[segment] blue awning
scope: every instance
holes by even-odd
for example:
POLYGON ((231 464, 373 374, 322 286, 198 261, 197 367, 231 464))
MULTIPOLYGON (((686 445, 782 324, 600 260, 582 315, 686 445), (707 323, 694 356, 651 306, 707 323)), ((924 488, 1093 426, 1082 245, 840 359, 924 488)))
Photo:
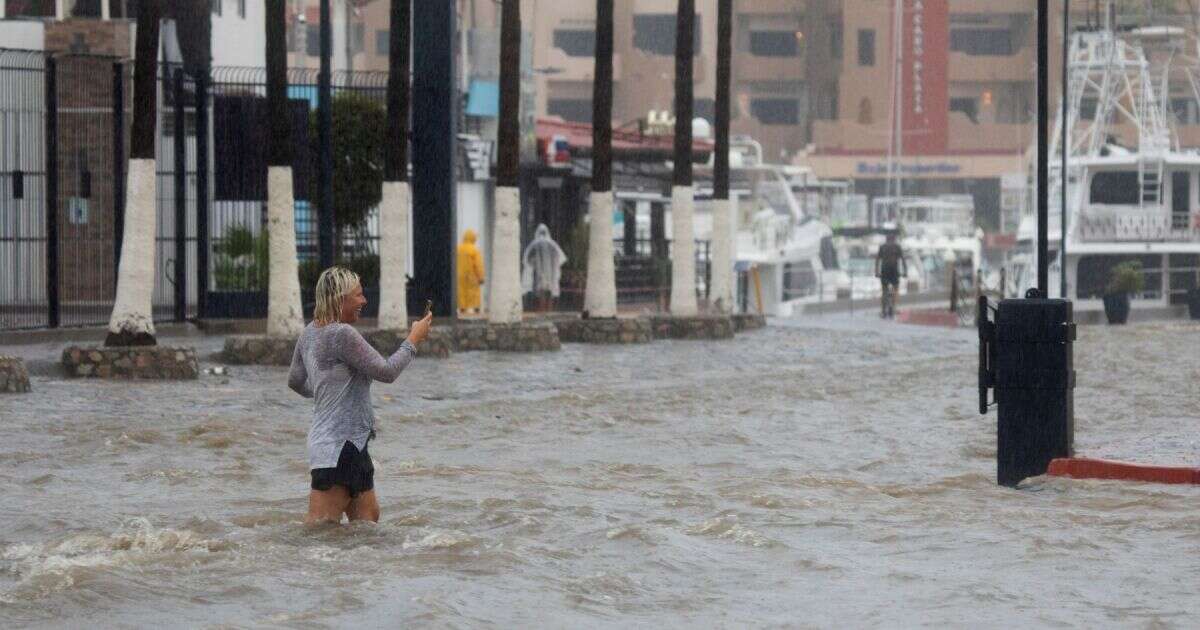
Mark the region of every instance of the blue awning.
POLYGON ((499 105, 499 87, 496 81, 472 80, 469 87, 467 107, 465 113, 467 115, 481 117, 497 117, 499 105))

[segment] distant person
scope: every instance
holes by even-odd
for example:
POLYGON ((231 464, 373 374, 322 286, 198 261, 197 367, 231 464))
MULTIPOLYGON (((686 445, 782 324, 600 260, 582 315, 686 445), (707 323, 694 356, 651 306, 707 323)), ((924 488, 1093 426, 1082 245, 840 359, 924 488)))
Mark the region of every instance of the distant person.
POLYGON ((908 271, 902 248, 896 241, 896 233, 889 233, 886 238, 886 242, 880 246, 875 261, 875 275, 881 280, 881 318, 894 318, 894 307, 899 285, 900 278, 907 275, 908 271))
POLYGON ((428 336, 432 320, 431 313, 413 324, 408 337, 396 352, 385 360, 353 326, 366 302, 358 275, 344 268, 331 266, 320 274, 316 287, 316 304, 313 322, 306 327, 297 341, 288 378, 288 387, 307 398, 314 398, 315 412, 307 440, 311 485, 306 522, 340 522, 343 513, 351 520, 379 520, 379 508, 374 486, 374 467, 368 452, 368 443, 375 435, 375 420, 371 405, 370 388, 372 381, 393 382, 416 355, 416 347, 428 336))
POLYGON ((525 293, 533 293, 538 311, 549 311, 553 306, 553 302, 560 296, 561 268, 567 261, 567 257, 557 243, 551 238, 549 228, 543 224, 539 224, 535 231, 535 237, 527 247, 523 255, 522 288, 525 293))
POLYGON ((469 312, 476 314, 480 312, 481 304, 481 286, 485 280, 485 270, 482 256, 476 244, 477 236, 473 230, 467 229, 464 233, 462 241, 457 248, 457 266, 458 308, 460 315, 469 312))

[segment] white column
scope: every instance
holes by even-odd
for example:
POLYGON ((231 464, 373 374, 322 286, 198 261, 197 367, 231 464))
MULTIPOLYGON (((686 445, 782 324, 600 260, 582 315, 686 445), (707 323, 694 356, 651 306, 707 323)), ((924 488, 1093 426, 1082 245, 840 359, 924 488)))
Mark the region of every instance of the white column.
POLYGON ((122 246, 118 270, 117 290, 108 330, 112 334, 126 333, 130 335, 146 334, 155 335, 152 313, 152 300, 155 276, 156 257, 154 248, 156 219, 156 161, 152 159, 131 159, 128 166, 126 199, 122 246))
POLYGON ((65 0, 55 0, 55 19, 60 22, 66 18, 65 0))
POLYGON ((733 256, 732 207, 729 199, 718 199, 713 201, 713 219, 712 240, 710 252, 710 274, 711 280, 710 301, 718 312, 727 314, 733 312, 733 256))
POLYGON ((521 258, 519 229, 520 193, 517 187, 500 186, 495 189, 495 219, 492 237, 491 284, 489 295, 488 320, 493 323, 504 324, 519 323, 522 318, 521 258))
POLYGON ((613 249, 612 223, 614 200, 612 191, 591 192, 589 215, 589 240, 587 270, 587 280, 584 307, 590 317, 603 318, 611 318, 617 316, 617 303, 615 281, 615 269, 613 249))
POLYGON ((693 186, 672 186, 672 240, 671 249, 672 271, 672 284, 670 314, 680 316, 695 316, 698 312, 695 285, 695 250, 693 216, 694 212, 693 186))
POLYGON ((410 190, 407 182, 392 182, 384 181, 380 209, 380 298, 378 326, 384 330, 406 331, 408 327, 406 288, 406 278, 408 270, 410 190))
MULTIPOLYGON (((107 21, 111 19, 111 15, 110 4, 111 0, 101 0, 101 19, 107 21)), ((0 4, 4 4, 1 1, 0 4)))
POLYGON ((269 269, 268 292, 267 337, 295 338, 303 331, 304 322, 301 302, 296 248, 293 185, 293 174, 290 166, 268 166, 268 207, 269 269))

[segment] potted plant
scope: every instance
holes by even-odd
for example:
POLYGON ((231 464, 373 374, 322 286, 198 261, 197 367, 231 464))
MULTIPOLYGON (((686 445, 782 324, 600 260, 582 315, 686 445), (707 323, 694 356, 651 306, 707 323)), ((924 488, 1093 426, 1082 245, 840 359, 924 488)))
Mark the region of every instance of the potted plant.
POLYGON ((1131 295, 1143 291, 1144 278, 1140 261, 1128 261, 1119 264, 1112 268, 1104 297, 1105 314, 1109 324, 1126 324, 1129 315, 1131 295))

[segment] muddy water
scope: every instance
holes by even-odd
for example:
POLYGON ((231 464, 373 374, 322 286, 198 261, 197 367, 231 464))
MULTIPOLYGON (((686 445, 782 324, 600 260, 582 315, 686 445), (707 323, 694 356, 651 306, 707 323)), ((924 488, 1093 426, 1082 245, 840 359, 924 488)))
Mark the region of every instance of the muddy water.
MULTIPOLYGON (((75 382, 39 375, 32 396, 0 398, 0 483, 5 488, 0 524, 0 626, 164 625, 198 627, 480 626, 737 627, 1085 626, 1189 627, 1200 610, 1194 579, 1200 572, 1200 490, 1182 487, 1034 479, 1017 492, 994 486, 994 418, 975 413, 973 333, 908 327, 864 319, 790 321, 722 343, 661 343, 631 349, 569 345, 554 355, 460 354, 447 361, 417 361, 395 385, 374 387, 380 437, 372 445, 383 512, 381 523, 309 528, 300 523, 308 481, 303 449, 310 408, 284 387, 284 369, 240 369, 187 384, 75 382)), ((1178 323, 1080 330, 1077 446, 1084 453, 1200 464, 1200 327, 1178 323)), ((31 358, 55 356, 56 347, 16 348, 31 358)), ((220 339, 191 339, 207 352, 219 348, 220 339)))

